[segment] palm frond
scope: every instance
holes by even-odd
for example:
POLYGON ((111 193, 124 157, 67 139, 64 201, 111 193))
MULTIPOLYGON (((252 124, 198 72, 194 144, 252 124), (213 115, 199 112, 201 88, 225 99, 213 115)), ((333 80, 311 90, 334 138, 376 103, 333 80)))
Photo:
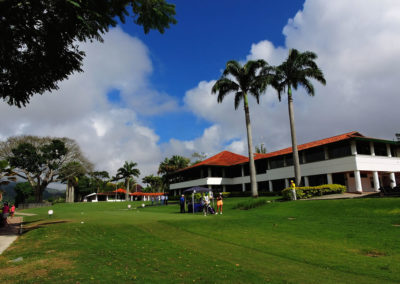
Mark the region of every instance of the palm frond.
POLYGON ((314 87, 311 82, 307 79, 306 78, 302 78, 299 82, 300 85, 303 86, 307 93, 308 94, 311 96, 314 96, 315 95, 314 91, 314 87))
POLYGON ((238 109, 239 106, 241 101, 242 101, 244 96, 243 97, 243 92, 239 91, 241 92, 237 92, 235 96, 235 103, 234 101, 235 110, 238 109))
POLYGON ((239 85, 235 82, 227 78, 224 77, 220 79, 213 85, 212 90, 212 94, 214 94, 218 93, 218 97, 217 99, 218 103, 221 103, 226 95, 232 92, 235 92, 239 90, 239 85))
POLYGON ((242 68, 242 66, 238 62, 234 60, 231 60, 226 63, 225 71, 224 69, 223 76, 233 75, 231 76, 234 76, 236 78, 240 76, 240 71, 242 68))

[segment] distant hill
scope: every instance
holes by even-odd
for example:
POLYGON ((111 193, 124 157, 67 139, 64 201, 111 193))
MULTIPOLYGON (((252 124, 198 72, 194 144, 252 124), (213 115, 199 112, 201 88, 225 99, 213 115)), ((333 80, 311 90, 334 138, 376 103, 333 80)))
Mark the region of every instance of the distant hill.
MULTIPOLYGON (((17 183, 15 182, 11 182, 7 185, 1 185, 0 189, 6 192, 3 195, 3 201, 9 201, 13 202, 15 198, 16 194, 14 190, 14 186, 15 187, 17 183)), ((64 197, 65 195, 65 190, 61 190, 52 188, 46 188, 43 195, 43 199, 45 200, 51 197, 64 197)))

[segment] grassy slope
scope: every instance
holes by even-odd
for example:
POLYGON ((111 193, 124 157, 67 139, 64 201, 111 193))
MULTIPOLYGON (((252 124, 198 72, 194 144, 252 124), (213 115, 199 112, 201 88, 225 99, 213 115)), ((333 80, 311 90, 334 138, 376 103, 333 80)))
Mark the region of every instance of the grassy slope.
POLYGON ((26 226, 32 228, 0 256, 0 282, 51 283, 57 282, 80 283, 140 282, 185 283, 192 282, 260 283, 268 281, 275 283, 371 283, 400 282, 400 247, 398 239, 400 227, 392 226, 400 223, 400 199, 365 199, 320 201, 274 202, 258 208, 245 211, 232 208, 234 204, 245 199, 236 198, 225 200, 224 215, 207 216, 178 213, 178 205, 125 210, 127 203, 65 204, 54 206, 55 215, 50 222, 65 221, 69 222, 49 224, 49 219, 46 215, 47 208, 28 210, 40 215, 25 218, 26 226), (8 261, 23 256, 23 262, 12 263, 8 261))

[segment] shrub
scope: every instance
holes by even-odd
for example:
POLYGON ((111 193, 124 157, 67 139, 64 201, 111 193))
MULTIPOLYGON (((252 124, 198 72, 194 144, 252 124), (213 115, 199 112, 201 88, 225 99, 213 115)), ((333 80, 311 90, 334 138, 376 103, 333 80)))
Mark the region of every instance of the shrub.
MULTIPOLYGON (((305 199, 310 198, 315 196, 319 196, 346 192, 347 188, 345 186, 337 184, 327 184, 323 185, 317 186, 299 187, 296 187, 296 195, 297 199, 305 199)), ((293 188, 289 187, 282 190, 282 195, 284 199, 291 200, 292 198, 292 189, 293 188)))

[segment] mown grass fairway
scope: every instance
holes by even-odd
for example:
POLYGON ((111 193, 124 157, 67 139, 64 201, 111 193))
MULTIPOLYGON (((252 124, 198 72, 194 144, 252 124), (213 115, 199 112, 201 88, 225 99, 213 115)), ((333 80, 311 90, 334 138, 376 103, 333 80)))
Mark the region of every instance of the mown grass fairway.
MULTIPOLYGON (((127 203, 98 203, 62 204, 53 206, 55 214, 50 220, 47 215, 48 208, 23 211, 37 213, 39 215, 24 218, 28 231, 0 256, 0 282, 19 283, 127 283, 136 281, 140 283, 265 283, 400 283, 400 227, 395 225, 400 224, 400 199, 390 198, 317 201, 274 202, 249 210, 232 209, 234 205, 248 199, 242 198, 231 198, 224 201, 224 215, 207 216, 178 213, 178 205, 150 207, 127 210, 127 203), (22 262, 9 262, 19 257, 24 257, 22 262)), ((138 202, 131 207, 139 206, 138 202)))

